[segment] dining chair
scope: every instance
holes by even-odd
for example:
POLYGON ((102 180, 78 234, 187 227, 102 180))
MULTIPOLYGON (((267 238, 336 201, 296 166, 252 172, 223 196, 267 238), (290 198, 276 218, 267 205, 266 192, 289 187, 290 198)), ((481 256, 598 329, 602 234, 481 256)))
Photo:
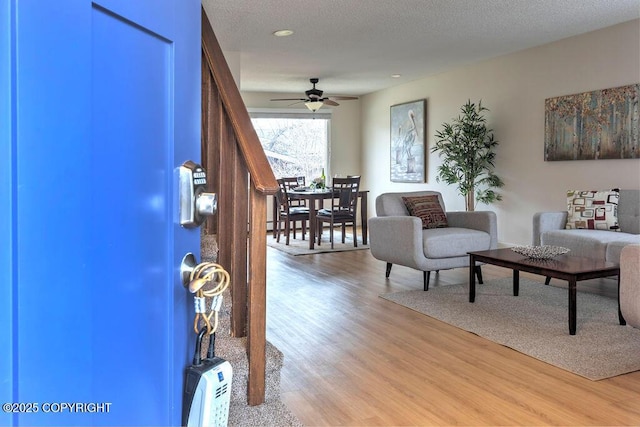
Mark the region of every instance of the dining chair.
MULTIPOLYGON (((281 178, 284 182, 288 192, 289 192, 298 187, 305 187, 305 176, 299 177, 285 177, 281 178), (301 178, 301 180, 298 179, 301 178)), ((307 207, 307 201, 302 199, 289 199, 289 207, 307 207)), ((294 238, 295 236, 295 230, 294 232, 294 238)))
POLYGON ((304 206, 292 206, 288 194, 289 190, 287 178, 282 178, 277 180, 280 188, 276 196, 278 204, 278 215, 276 227, 276 241, 280 243, 280 237, 282 229, 282 225, 284 224, 284 231, 286 235, 285 245, 290 245, 290 238, 291 226, 293 222, 294 239, 296 237, 295 233, 297 221, 301 221, 302 240, 305 240, 307 222, 309 219, 309 209, 304 206))
POLYGON ((329 223, 330 240, 332 250, 334 247, 334 241, 333 232, 334 224, 341 224, 342 230, 342 243, 345 243, 345 233, 347 224, 353 225, 353 235, 354 247, 357 247, 356 218, 360 177, 358 176, 345 178, 334 178, 332 184, 333 196, 331 200, 331 209, 320 209, 317 213, 316 219, 317 223, 317 242, 320 246, 323 232, 323 226, 325 222, 329 223))
MULTIPOLYGON (((287 188, 288 194, 296 188, 306 186, 305 181, 306 181, 304 176, 299 176, 295 177, 285 177, 281 178, 284 182, 287 188)), ((288 196, 287 193, 287 198, 290 208, 296 208, 303 207, 308 208, 307 200, 303 199, 295 199, 288 196)), ((292 231, 293 229, 293 238, 296 239, 297 227, 297 221, 294 221, 292 231)), ((303 239, 304 241, 304 234, 303 239)))

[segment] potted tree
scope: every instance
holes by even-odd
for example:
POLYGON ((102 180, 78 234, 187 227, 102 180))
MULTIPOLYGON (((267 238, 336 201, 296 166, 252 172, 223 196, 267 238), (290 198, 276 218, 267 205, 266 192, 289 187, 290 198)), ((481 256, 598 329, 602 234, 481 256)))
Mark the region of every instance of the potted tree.
POLYGON ((474 211, 476 202, 489 204, 502 199, 501 195, 495 192, 494 188, 503 187, 503 181, 494 173, 495 147, 499 144, 494 138, 492 129, 487 128, 486 119, 482 113, 489 110, 481 105, 481 100, 477 105, 469 100, 461 108, 461 114, 451 123, 444 123, 442 130, 436 132, 436 142, 431 151, 438 152, 443 161, 442 165, 438 167, 437 181, 457 185, 459 193, 465 198, 465 206, 467 211, 474 211))

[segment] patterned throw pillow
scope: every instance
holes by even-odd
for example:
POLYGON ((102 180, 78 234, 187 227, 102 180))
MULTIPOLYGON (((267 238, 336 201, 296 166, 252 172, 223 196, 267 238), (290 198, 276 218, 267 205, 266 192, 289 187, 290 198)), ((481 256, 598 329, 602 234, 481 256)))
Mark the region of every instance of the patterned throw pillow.
POLYGON ((619 231, 617 212, 619 197, 619 189, 615 189, 604 191, 582 191, 568 190, 567 195, 568 213, 566 229, 591 229, 615 231, 619 231))
POLYGON ((406 197, 402 197, 404 203, 410 215, 422 218, 422 229, 439 228, 443 228, 448 227, 447 218, 441 206, 437 195, 425 195, 427 196, 406 197))

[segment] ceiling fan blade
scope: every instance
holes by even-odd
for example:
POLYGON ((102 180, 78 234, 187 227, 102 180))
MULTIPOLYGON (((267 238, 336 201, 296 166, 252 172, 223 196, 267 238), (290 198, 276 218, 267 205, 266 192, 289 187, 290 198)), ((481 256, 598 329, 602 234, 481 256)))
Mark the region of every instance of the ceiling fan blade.
POLYGON ((301 98, 282 98, 278 99, 270 99, 270 101, 305 101, 305 99, 301 98))
POLYGON ((334 100, 355 100, 359 99, 358 97, 348 96, 330 96, 329 98, 333 99, 334 100))
POLYGON ((327 105, 333 106, 337 106, 340 104, 330 99, 326 98, 322 100, 323 103, 327 105))

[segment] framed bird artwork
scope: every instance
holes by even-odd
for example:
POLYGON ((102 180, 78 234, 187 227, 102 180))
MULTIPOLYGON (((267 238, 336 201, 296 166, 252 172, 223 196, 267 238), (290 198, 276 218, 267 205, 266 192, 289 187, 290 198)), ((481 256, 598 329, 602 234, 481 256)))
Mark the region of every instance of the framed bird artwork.
POLYGON ((390 106, 390 180, 394 182, 415 183, 424 183, 426 175, 425 139, 426 123, 426 100, 424 99, 390 106))

